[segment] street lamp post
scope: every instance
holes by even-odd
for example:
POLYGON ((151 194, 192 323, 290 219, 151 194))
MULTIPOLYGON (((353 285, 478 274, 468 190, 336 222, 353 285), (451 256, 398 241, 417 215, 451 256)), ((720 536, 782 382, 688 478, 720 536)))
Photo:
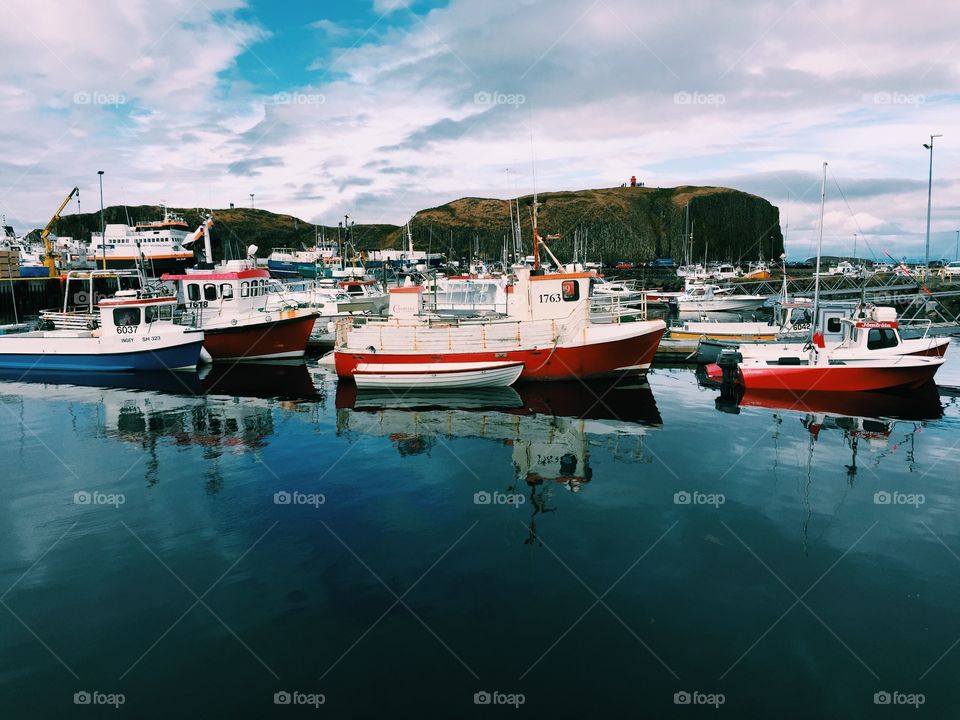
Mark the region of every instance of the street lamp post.
POLYGON ((929 269, 930 232, 931 212, 932 188, 932 167, 934 143, 934 138, 942 137, 942 134, 930 135, 930 144, 922 144, 929 152, 928 198, 925 251, 925 268, 929 269))
POLYGON ((104 216, 103 193, 103 186, 102 179, 105 171, 98 171, 100 194, 100 221, 101 239, 102 261, 103 269, 106 269, 106 253, 104 216))

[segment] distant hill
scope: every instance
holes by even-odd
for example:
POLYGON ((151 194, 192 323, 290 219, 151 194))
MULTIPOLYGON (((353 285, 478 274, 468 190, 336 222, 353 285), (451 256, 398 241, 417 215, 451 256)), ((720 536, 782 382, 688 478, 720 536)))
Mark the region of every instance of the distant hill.
MULTIPOLYGON (((779 257, 783 247, 778 208, 758 196, 727 188, 682 186, 675 188, 624 187, 540 194, 539 230, 541 235, 560 234, 549 246, 565 261, 571 257, 574 234, 587 239, 588 260, 648 260, 658 257, 671 257, 679 261, 685 257, 684 229, 687 203, 694 237, 693 258, 703 260, 705 246, 711 259, 738 260, 779 257)), ((416 249, 447 253, 459 258, 478 242, 483 252, 497 258, 510 231, 509 201, 486 198, 461 198, 443 205, 419 211, 410 221, 416 249)), ((312 247, 316 231, 313 225, 293 216, 257 209, 234 208, 213 211, 215 254, 238 258, 249 244, 258 245, 261 257, 275 247, 312 247)), ((404 228, 393 224, 355 224, 354 243, 361 250, 404 245, 404 228)), ((54 228, 54 233, 87 239, 100 225, 99 212, 63 217, 54 228)), ((158 206, 106 207, 105 223, 158 219, 163 212, 158 206)), ((525 252, 530 253, 530 196, 520 197, 521 223, 525 252)), ((195 209, 170 209, 183 215, 192 229, 202 223, 201 213, 195 209)), ((320 228, 328 238, 337 238, 337 227, 320 228)))
MULTIPOLYGON (((778 257, 783 248, 778 209, 762 198, 728 188, 683 186, 675 188, 627 187, 540 194, 539 228, 541 236, 558 233, 562 238, 549 243, 554 252, 564 259, 571 258, 574 234, 586 237, 588 260, 648 260, 658 257, 684 258, 685 213, 688 202, 694 242, 693 257, 702 260, 706 248, 710 259, 749 260, 759 257, 761 241, 765 258, 778 257)), ((497 254, 505 236, 510 234, 508 201, 483 198, 462 198, 438 207, 419 211, 410 222, 416 237, 422 237, 425 226, 440 250, 445 250, 452 234, 454 248, 464 247, 476 238, 490 252, 497 254)), ((522 232, 528 249, 530 236, 530 196, 520 198, 522 232)))

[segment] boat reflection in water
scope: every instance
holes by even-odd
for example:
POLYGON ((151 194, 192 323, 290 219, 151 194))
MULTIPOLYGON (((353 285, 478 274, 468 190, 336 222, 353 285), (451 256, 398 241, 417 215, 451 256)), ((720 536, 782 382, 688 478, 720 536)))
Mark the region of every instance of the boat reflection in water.
MULTIPOLYGON (((850 460, 842 464, 848 488, 854 488, 863 459, 859 454, 866 449, 870 463, 874 467, 894 455, 902 456, 911 473, 916 469, 914 446, 917 434, 921 432, 928 421, 935 421, 944 415, 937 386, 932 381, 909 393, 853 392, 794 393, 787 391, 741 391, 734 395, 724 391, 716 401, 716 408, 726 413, 738 413, 741 407, 773 409, 774 428, 769 434, 774 446, 774 462, 771 475, 776 478, 780 469, 780 437, 786 413, 798 413, 800 423, 806 431, 806 461, 801 465, 791 464, 803 475, 801 500, 804 512, 801 528, 802 553, 808 552, 810 526, 814 517, 811 498, 816 478, 824 476, 823 469, 814 469, 814 454, 817 444, 823 446, 825 437, 839 437, 850 460)), ((829 446, 820 450, 828 458, 837 451, 829 446)))
POLYGON ((161 458, 159 448, 165 444, 180 448, 197 447, 206 461, 205 474, 208 492, 217 492, 222 485, 218 459, 227 454, 252 453, 256 456, 274 433, 274 409, 298 410, 301 406, 308 409, 321 404, 326 395, 316 389, 304 361, 300 360, 222 365, 197 371, 118 373, 73 373, 1 372, 0 394, 9 393, 27 402, 32 397, 56 397, 58 402, 99 404, 102 409, 90 431, 96 437, 105 437, 139 445, 147 455, 145 481, 151 486, 159 482, 161 458))
POLYGON ((550 503, 552 493, 560 487, 575 493, 594 480, 590 459, 591 448, 601 448, 621 463, 648 463, 652 458, 644 451, 643 438, 651 430, 663 424, 651 390, 645 383, 590 382, 525 383, 508 388, 440 393, 392 393, 388 391, 358 391, 352 383, 338 383, 336 398, 338 432, 348 437, 353 434, 372 435, 389 438, 402 456, 427 452, 438 442, 475 437, 511 447, 514 480, 504 490, 508 493, 528 492, 531 515, 526 543, 537 542, 536 515, 557 510, 550 503))

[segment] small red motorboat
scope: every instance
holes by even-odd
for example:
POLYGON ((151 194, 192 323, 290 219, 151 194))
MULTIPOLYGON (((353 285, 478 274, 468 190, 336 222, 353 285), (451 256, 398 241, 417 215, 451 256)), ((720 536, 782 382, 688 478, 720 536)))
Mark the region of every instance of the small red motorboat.
POLYGON ((806 360, 793 357, 773 361, 760 359, 741 362, 738 366, 740 382, 749 390, 782 390, 798 392, 851 392, 916 388, 931 380, 944 361, 944 357, 896 356, 873 359, 850 359, 836 360, 814 352, 806 360))

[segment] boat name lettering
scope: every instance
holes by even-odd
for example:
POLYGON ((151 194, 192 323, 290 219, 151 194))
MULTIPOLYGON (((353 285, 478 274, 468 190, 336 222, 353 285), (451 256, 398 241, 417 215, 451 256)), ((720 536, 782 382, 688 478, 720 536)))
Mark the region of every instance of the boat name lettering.
POLYGON ((185 306, 191 308, 206 308, 210 305, 208 301, 193 301, 185 303, 185 306))
POLYGON ((142 340, 144 342, 153 342, 158 341, 162 338, 159 336, 152 336, 148 337, 143 337, 142 340))
POLYGON ((134 325, 130 325, 126 326, 120 326, 116 327, 117 334, 136 334, 138 326, 134 325))
POLYGON ((538 296, 541 303, 546 302, 561 302, 561 293, 549 293, 547 294, 541 294, 538 296))

